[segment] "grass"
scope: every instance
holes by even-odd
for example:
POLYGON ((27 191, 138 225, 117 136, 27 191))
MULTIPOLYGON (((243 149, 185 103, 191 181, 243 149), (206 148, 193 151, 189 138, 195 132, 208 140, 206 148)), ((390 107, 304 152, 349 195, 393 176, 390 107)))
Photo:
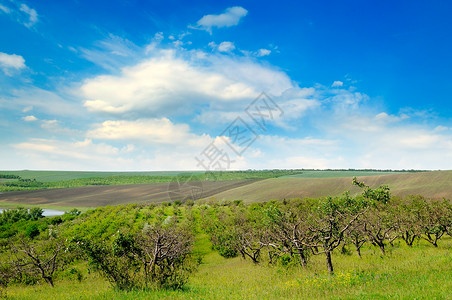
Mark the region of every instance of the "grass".
POLYGON ((390 298, 405 299, 451 299, 452 281, 452 241, 449 237, 442 240, 439 247, 435 248, 422 242, 410 248, 397 241, 395 247, 391 248, 387 256, 382 257, 377 249, 370 247, 364 249, 362 260, 355 255, 344 255, 336 253, 333 257, 336 272, 333 277, 326 274, 323 256, 312 257, 308 269, 302 269, 296 265, 288 268, 282 266, 254 265, 249 261, 245 261, 240 258, 226 259, 211 251, 209 242, 206 236, 199 236, 194 250, 204 254, 203 262, 198 271, 192 275, 186 289, 177 291, 136 291, 126 292, 113 290, 109 284, 95 274, 85 274, 85 279, 80 283, 66 279, 58 281, 54 289, 41 285, 27 287, 15 286, 9 288, 8 295, 13 299, 160 299, 318 299, 386 299, 390 298))

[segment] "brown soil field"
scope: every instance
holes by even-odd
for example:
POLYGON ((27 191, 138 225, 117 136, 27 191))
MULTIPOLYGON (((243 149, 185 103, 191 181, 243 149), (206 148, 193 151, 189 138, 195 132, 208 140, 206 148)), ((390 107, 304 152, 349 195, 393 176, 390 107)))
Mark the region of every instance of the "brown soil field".
POLYGON ((214 181, 180 183, 176 182, 107 186, 92 186, 62 189, 53 189, 30 191, 8 192, 0 193, 0 208, 2 202, 11 204, 26 205, 48 205, 66 207, 95 207, 121 204, 155 202, 153 203, 165 202, 195 198, 206 198, 226 190, 254 183, 259 180, 253 179, 246 180, 214 181))

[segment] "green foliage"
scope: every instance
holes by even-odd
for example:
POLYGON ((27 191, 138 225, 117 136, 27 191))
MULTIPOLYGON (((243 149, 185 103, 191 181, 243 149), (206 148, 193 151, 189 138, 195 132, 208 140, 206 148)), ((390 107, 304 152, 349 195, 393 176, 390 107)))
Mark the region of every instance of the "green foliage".
POLYGON ((28 225, 25 230, 25 235, 31 239, 32 239, 39 235, 40 233, 39 229, 37 224, 33 222, 28 225))
POLYGON ((99 241, 95 241, 84 239, 78 239, 77 244, 82 250, 88 258, 89 265, 99 272, 116 288, 122 290, 129 290, 137 286, 139 278, 138 274, 139 270, 139 266, 133 259, 133 254, 130 249, 121 248, 121 242, 116 243, 116 240, 107 244, 99 241))
POLYGON ((366 185, 362 182, 358 181, 356 177, 354 177, 353 180, 353 184, 363 189, 363 197, 373 203, 376 201, 377 202, 383 203, 385 204, 389 202, 391 197, 390 194, 390 190, 388 186, 386 185, 379 186, 378 188, 374 189, 373 189, 366 185))
POLYGON ((74 208, 67 213, 70 215, 75 216, 79 216, 82 212, 79 210, 75 208, 74 208))

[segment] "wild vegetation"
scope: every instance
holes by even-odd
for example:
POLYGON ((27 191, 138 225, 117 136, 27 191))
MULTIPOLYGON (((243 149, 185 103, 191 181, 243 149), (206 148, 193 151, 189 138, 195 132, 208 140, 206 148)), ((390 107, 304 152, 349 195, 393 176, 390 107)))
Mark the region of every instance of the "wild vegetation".
POLYGON ((6 210, 0 215, 1 237, 0 282, 4 296, 32 298, 37 288, 47 297, 61 292, 70 298, 76 295, 83 297, 161 297, 165 295, 176 297, 194 297, 203 295, 214 298, 239 298, 240 294, 231 291, 238 288, 251 298, 343 297, 357 296, 356 289, 376 293, 374 284, 400 285, 406 280, 415 280, 414 286, 425 284, 428 291, 425 295, 441 297, 443 288, 452 287, 451 248, 452 204, 450 200, 432 201, 420 196, 400 198, 390 196, 388 187, 371 188, 356 179, 353 183, 362 189, 361 195, 353 197, 346 193, 339 197, 327 197, 319 199, 298 199, 247 204, 241 201, 221 202, 210 200, 167 203, 159 205, 132 204, 97 208, 84 213, 74 210, 62 216, 43 218, 41 209, 28 210, 23 208, 6 210), (102 287, 100 295, 86 290, 93 281, 102 287), (426 259, 430 263, 430 268, 421 268, 426 259), (433 281, 440 279, 443 287, 439 288, 433 281), (113 289, 106 288, 107 281, 113 289))

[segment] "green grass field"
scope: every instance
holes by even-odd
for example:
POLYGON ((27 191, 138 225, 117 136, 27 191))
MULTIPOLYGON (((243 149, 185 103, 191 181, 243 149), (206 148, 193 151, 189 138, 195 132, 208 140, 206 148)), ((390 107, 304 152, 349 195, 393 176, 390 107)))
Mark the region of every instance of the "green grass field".
POLYGON ((254 265, 251 261, 238 258, 226 259, 211 250, 207 237, 200 235, 195 250, 204 254, 203 262, 197 272, 192 275, 185 290, 173 291, 116 291, 110 287, 108 283, 95 274, 89 274, 84 266, 78 267, 83 271, 84 279, 80 282, 65 278, 58 281, 53 289, 44 284, 33 286, 11 286, 8 290, 9 299, 173 299, 390 299, 451 299, 452 281, 452 240, 445 237, 437 248, 421 243, 409 248, 397 241, 386 257, 382 257, 377 249, 370 247, 364 248, 362 260, 354 254, 344 255, 336 253, 333 257, 337 271, 334 276, 326 275, 323 256, 312 257, 308 270, 297 266, 286 268, 264 264, 254 265))

